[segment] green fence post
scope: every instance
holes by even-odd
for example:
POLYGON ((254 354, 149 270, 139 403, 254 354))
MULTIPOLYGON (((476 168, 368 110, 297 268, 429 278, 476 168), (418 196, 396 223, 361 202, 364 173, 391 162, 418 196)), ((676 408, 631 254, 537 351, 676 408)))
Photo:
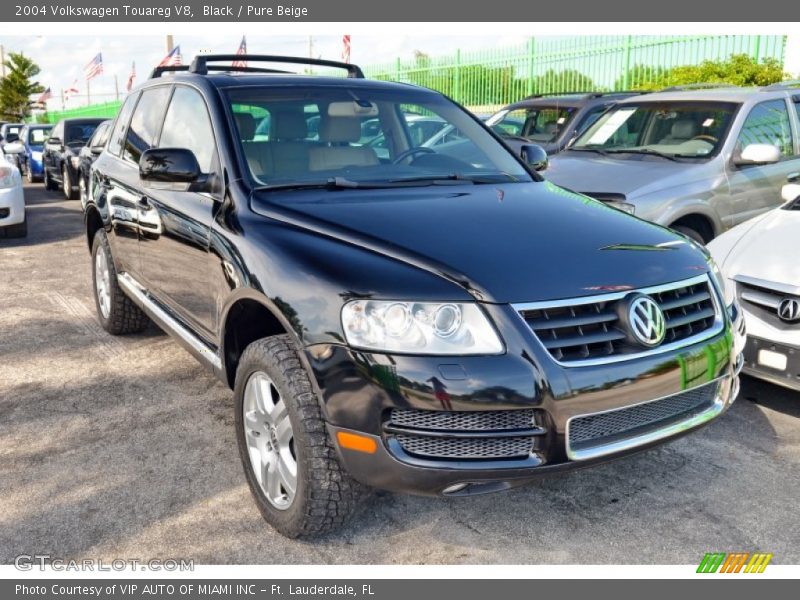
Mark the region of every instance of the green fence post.
POLYGON ((754 52, 754 58, 756 63, 758 63, 760 59, 760 51, 761 39, 761 35, 757 35, 756 40, 754 52))
POLYGON ((529 65, 528 66, 528 71, 527 94, 529 96, 534 94, 535 66, 535 54, 536 50, 535 45, 535 37, 531 37, 529 41, 528 56, 529 65))
POLYGON ((396 59, 396 64, 395 81, 400 81, 401 73, 401 60, 399 56, 396 59))
POLYGON ((630 61, 631 57, 632 35, 627 35, 625 41, 625 56, 624 63, 623 86, 623 90, 628 90, 630 86, 630 61))
POLYGON ((453 94, 453 98, 456 102, 463 103, 461 93, 461 55, 460 48, 456 49, 454 71, 453 94))

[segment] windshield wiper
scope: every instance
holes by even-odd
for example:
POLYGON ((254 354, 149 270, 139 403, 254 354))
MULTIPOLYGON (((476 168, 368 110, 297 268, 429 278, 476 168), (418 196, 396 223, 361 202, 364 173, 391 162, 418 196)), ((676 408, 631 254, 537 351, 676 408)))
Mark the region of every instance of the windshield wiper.
POLYGON ((513 183, 520 180, 512 176, 504 173, 495 176, 468 176, 452 173, 453 174, 433 175, 393 179, 382 181, 356 181, 341 177, 334 177, 324 180, 304 182, 296 182, 276 184, 270 184, 256 187, 255 191, 274 191, 312 189, 326 189, 330 190, 343 189, 375 189, 405 187, 413 187, 423 185, 451 185, 465 183, 482 184, 499 183, 497 177, 501 175, 513 183))
POLYGON ((567 149, 570 151, 585 152, 592 152, 600 154, 604 156, 608 155, 609 151, 605 149, 598 147, 587 146, 575 147, 574 146, 567 149))
POLYGON ((623 153, 640 154, 657 156, 659 157, 678 162, 678 158, 683 155, 670 154, 647 148, 641 148, 639 149, 610 149, 606 152, 615 154, 618 153, 623 153))
POLYGON ((340 177, 333 177, 324 180, 310 181, 305 182, 301 181, 285 183, 269 184, 255 187, 255 191, 272 191, 291 190, 314 189, 327 189, 331 190, 338 189, 349 189, 375 187, 382 187, 380 182, 361 182, 355 181, 340 177))

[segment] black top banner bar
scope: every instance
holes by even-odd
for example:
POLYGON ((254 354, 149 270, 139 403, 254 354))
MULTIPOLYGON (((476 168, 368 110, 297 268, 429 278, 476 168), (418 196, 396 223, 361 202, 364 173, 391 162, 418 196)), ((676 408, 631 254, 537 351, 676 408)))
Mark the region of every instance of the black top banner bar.
POLYGON ((405 0, 401 1, 351 0, 255 0, 249 1, 169 0, 165 1, 104 0, 12 0, 0 6, 0 19, 4 22, 230 22, 280 22, 295 21, 318 22, 654 22, 788 22, 800 20, 800 4, 778 0, 761 0, 756 3, 739 0, 672 0, 668 2, 651 2, 643 0, 571 0, 567 3, 511 0, 494 0, 489 3, 452 0, 405 0))

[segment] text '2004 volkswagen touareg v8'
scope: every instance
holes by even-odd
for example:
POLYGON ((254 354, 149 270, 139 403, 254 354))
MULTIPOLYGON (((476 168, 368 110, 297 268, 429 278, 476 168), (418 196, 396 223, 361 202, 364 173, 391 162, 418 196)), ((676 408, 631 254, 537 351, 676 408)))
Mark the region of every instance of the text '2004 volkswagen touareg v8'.
MULTIPOLYGON (((84 222, 92 254, 96 303, 101 324, 113 335, 141 330, 152 318, 235 391, 237 438, 248 483, 266 520, 288 537, 320 532, 342 523, 367 487, 436 495, 463 496, 511 488, 542 474, 588 464, 648 446, 690 430, 720 415, 736 397, 739 344, 734 325, 739 313, 707 254, 685 237, 544 181, 476 118, 437 92, 408 85, 365 80, 357 66, 284 57, 247 56, 248 68, 230 71, 231 55, 207 55, 165 77, 161 68, 124 101, 105 150, 94 164, 84 222), (448 153, 414 145, 406 127, 410 115, 434 115, 458 129, 471 142, 448 153), (349 77, 298 75, 255 65, 310 62, 317 70, 344 68, 349 77), (378 120, 389 153, 380 157, 362 139, 364 122, 378 120)), ((541 149, 522 149, 532 164, 541 164, 541 149)))

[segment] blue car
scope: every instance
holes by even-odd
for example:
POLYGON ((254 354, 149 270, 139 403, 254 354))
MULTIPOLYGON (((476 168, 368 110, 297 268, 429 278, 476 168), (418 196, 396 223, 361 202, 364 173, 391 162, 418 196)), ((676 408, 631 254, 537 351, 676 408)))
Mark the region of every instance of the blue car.
POLYGON ((21 174, 25 175, 28 182, 42 181, 43 175, 43 170, 42 155, 44 142, 49 136, 53 126, 50 124, 30 124, 25 126, 20 132, 19 140, 23 146, 23 151, 18 155, 19 167, 21 174))

